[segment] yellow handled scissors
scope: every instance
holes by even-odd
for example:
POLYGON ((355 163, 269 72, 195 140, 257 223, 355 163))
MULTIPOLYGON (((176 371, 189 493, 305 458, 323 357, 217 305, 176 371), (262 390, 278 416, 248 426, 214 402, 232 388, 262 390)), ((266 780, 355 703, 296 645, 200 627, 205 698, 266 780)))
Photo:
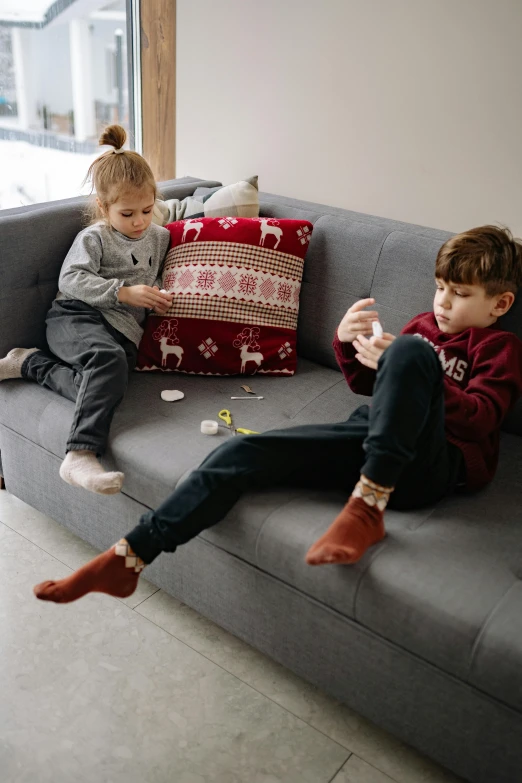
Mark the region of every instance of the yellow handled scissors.
POLYGON ((225 422, 227 428, 231 429, 234 435, 237 433, 246 434, 260 434, 258 432, 243 428, 234 429, 233 425, 231 412, 227 409, 222 409, 218 414, 218 418, 225 422))
POLYGON ((231 429, 232 429, 232 419, 231 412, 227 409, 222 409, 218 414, 218 418, 225 422, 226 426, 231 429))

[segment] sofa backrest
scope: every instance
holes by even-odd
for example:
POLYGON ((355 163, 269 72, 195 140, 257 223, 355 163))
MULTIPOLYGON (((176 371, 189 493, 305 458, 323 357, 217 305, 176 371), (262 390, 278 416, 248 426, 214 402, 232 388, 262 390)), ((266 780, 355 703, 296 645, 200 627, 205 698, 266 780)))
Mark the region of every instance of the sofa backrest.
MULTIPOLYGON (((4 356, 7 351, 14 347, 45 347, 45 316, 57 292, 59 273, 64 259, 76 235, 84 226, 85 198, 71 199, 0 211, 0 356, 4 356)), ((165 198, 183 198, 192 194, 197 187, 216 187, 218 182, 186 177, 167 183, 160 183, 159 188, 165 198)))
MULTIPOLYGON (((384 331, 397 334, 414 315, 433 309, 435 259, 439 248, 452 235, 447 232, 260 192, 260 214, 265 217, 307 219, 315 225, 305 262, 298 327, 298 354, 304 357, 332 367, 337 367, 332 347, 332 340, 337 326, 348 308, 360 298, 374 297, 384 331)), ((518 296, 515 305, 499 325, 514 332, 522 339, 522 297, 518 296)), ((504 429, 522 435, 522 401, 506 420, 504 429)))
MULTIPOLYGON (((308 219, 315 225, 305 263, 298 329, 298 353, 304 357, 332 367, 337 367, 331 345, 335 330, 344 313, 357 299, 374 296, 384 329, 395 334, 416 314, 431 309, 434 290, 433 276, 435 259, 439 247, 451 234, 446 232, 276 195, 260 193, 260 213, 262 217, 308 219)), ((82 227, 85 199, 81 198, 0 211, 0 357, 13 347, 45 347, 45 315, 56 293, 60 268, 75 236, 82 227)), ((165 198, 182 198, 193 193, 196 187, 215 187, 221 183, 188 177, 159 184, 165 198)), ((501 325, 522 337, 522 300, 519 296, 501 325)), ((506 429, 522 435, 522 402, 506 421, 506 429)))

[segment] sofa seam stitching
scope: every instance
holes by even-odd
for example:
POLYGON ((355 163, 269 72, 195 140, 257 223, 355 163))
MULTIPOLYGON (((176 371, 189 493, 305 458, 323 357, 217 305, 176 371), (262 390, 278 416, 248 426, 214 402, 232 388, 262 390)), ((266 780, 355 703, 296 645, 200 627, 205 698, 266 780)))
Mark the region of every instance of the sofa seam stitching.
POLYGON ((289 417, 289 420, 292 421, 303 411, 310 405, 318 400, 321 396, 329 391, 336 386, 340 384, 346 384, 345 378, 342 378, 336 381, 335 381, 328 387, 315 396, 313 399, 303 405, 302 408, 289 417))
POLYGON ((369 290, 370 296, 371 294, 376 275, 379 265, 382 253, 384 246, 389 238, 394 232, 390 231, 384 239, 382 243, 378 254, 376 263, 372 277, 369 290))
POLYGON ((289 505, 295 501, 295 497, 292 497, 274 509, 266 516, 261 525, 256 536, 254 547, 254 554, 256 567, 263 570, 258 563, 258 548, 259 540, 266 524, 268 523, 272 516, 289 505))
POLYGON ((469 681, 472 675, 472 670, 479 652, 480 644, 490 624, 508 595, 518 582, 519 581, 515 579, 509 587, 505 591, 501 597, 491 609, 488 614, 484 619, 476 635, 473 643, 468 667, 466 675, 466 681, 469 681))

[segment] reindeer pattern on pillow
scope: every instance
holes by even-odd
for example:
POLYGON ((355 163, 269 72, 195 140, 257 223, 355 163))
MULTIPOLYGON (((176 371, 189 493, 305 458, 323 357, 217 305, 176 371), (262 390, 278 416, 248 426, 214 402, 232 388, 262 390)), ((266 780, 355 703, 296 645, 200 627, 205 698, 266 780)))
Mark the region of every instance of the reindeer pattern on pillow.
POLYGON ((156 369, 206 375, 250 375, 255 374, 292 375, 296 368, 296 330, 304 259, 312 234, 312 224, 304 220, 278 220, 270 218, 198 217, 170 224, 171 246, 165 262, 162 285, 173 297, 172 306, 164 316, 149 315, 139 352, 138 368, 144 370, 156 369))

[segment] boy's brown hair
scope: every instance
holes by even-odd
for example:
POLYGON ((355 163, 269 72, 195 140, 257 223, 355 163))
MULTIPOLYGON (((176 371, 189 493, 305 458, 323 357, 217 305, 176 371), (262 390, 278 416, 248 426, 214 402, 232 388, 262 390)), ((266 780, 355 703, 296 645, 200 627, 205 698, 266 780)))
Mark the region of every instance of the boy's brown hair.
POLYGON ((437 256, 435 274, 436 278, 458 284, 477 284, 483 286, 487 296, 491 297, 509 291, 515 294, 522 283, 522 245, 514 239, 509 229, 492 225, 484 225, 459 234, 449 239, 440 249, 437 256))
MULTIPOLYGON (((97 197, 105 208, 116 202, 126 191, 149 186, 153 194, 153 201, 157 196, 157 189, 153 173, 147 161, 136 151, 122 149, 126 139, 126 131, 121 125, 111 125, 104 130, 99 140, 99 146, 111 145, 114 149, 104 153, 94 160, 89 167, 85 180, 90 180, 97 197)), ((95 199, 91 199, 88 209, 88 217, 92 223, 106 217, 100 208, 95 199)))

